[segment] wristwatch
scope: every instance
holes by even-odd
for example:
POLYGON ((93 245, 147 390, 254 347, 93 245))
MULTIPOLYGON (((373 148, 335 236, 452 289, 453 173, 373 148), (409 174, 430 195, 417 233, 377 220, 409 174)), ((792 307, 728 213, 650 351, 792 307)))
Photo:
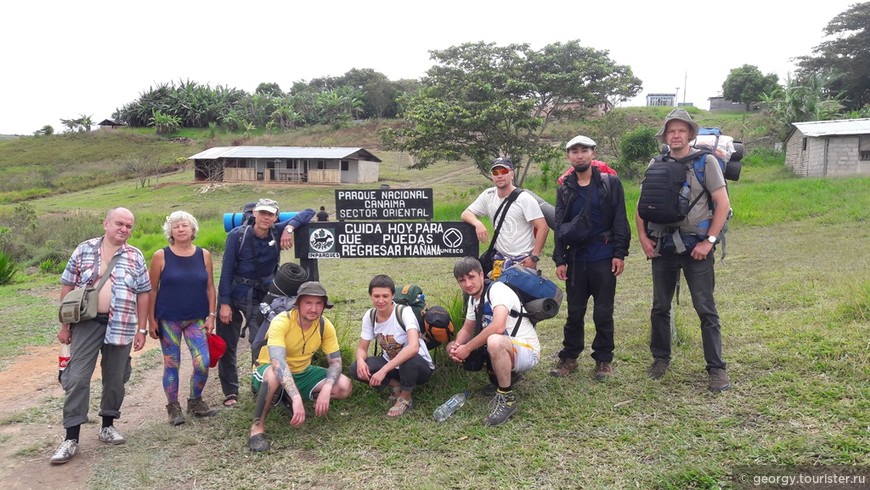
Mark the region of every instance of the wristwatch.
POLYGON ((138 332, 139 333, 144 335, 147 334, 147 330, 145 329, 139 329, 138 332))
POLYGON ((536 263, 539 262, 540 259, 539 256, 535 255, 530 255, 530 259, 534 262, 536 263))
POLYGON ((712 244, 716 244, 718 242, 718 238, 715 236, 709 235, 706 240, 712 244))

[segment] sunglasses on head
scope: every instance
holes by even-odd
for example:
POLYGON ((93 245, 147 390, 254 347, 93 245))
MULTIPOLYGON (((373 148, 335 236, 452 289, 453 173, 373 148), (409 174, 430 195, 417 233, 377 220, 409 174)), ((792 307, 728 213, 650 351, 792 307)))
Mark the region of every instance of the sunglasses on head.
POLYGON ((491 175, 496 176, 504 175, 509 174, 510 170, 504 167, 496 167, 491 170, 491 175))

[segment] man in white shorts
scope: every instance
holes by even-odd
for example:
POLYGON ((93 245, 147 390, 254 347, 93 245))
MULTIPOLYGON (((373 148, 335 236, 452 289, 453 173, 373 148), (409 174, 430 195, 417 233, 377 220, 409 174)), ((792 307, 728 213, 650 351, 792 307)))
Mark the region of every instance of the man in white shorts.
POLYGON ((464 369, 471 371, 480 371, 486 363, 499 385, 492 403, 493 409, 489 416, 484 419, 483 424, 489 426, 502 424, 518 410, 517 399, 512 389, 512 374, 525 372, 533 368, 540 360, 540 343, 534 327, 527 317, 518 314, 524 312, 520 298, 504 283, 486 281, 480 262, 475 257, 464 257, 454 265, 454 274, 463 292, 469 296, 466 318, 454 341, 449 343, 446 348, 450 359, 463 365, 464 369))

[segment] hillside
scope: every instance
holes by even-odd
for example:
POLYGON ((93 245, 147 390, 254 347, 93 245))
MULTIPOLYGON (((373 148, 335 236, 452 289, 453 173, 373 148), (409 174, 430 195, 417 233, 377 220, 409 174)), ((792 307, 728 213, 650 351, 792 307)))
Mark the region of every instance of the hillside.
MULTIPOLYGON (((238 145, 337 146, 363 147, 375 151, 382 149, 377 133, 381 127, 399 125, 397 120, 367 120, 347 128, 313 127, 277 133, 256 130, 247 136, 219 131, 212 134, 206 129, 184 129, 169 138, 157 136, 152 128, 106 130, 36 137, 21 137, 0 142, 0 169, 5 177, 0 183, 0 204, 88 189, 126 178, 141 178, 178 169, 189 156, 209 147, 238 145)), ((606 136, 608 129, 598 120, 553 122, 545 135, 555 146, 579 133, 589 134, 602 140, 600 157, 608 158, 609 147, 605 143, 620 135, 606 136)), ((658 127, 670 108, 633 107, 615 109, 611 117, 623 121, 619 127, 631 128, 640 125, 658 127)), ((748 126, 742 114, 711 114, 706 111, 691 109, 700 124, 721 126, 739 139, 743 139, 743 128, 748 126)))

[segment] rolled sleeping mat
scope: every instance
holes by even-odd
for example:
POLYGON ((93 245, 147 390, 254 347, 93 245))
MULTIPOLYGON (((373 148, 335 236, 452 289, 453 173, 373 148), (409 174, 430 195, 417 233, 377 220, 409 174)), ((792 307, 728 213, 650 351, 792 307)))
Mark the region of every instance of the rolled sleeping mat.
POLYGON ((533 300, 524 304, 525 309, 534 321, 539 321, 555 317, 558 314, 560 306, 554 299, 548 298, 542 298, 540 299, 533 300))
POLYGON ((287 262, 280 266, 276 274, 273 282, 269 287, 269 294, 276 296, 296 296, 300 286, 309 280, 309 271, 297 263, 287 262))
POLYGON ((555 207, 551 204, 530 190, 525 189, 525 193, 526 192, 534 198, 538 203, 546 221, 550 229, 555 230, 555 207))
MULTIPOLYGON (((228 232, 242 224, 244 220, 244 213, 240 212, 236 212, 232 213, 224 213, 224 217, 223 220, 225 231, 228 232)), ((299 212, 279 212, 278 219, 279 222, 288 220, 295 216, 299 212)))

